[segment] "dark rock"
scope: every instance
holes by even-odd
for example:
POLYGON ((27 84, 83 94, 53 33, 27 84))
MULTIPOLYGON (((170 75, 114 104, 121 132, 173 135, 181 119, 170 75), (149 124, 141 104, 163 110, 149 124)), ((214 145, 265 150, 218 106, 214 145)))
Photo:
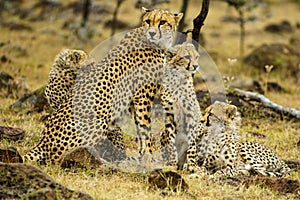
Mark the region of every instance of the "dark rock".
POLYGON ((231 87, 236 88, 237 88, 249 91, 257 92, 261 94, 265 93, 264 92, 261 85, 258 81, 254 80, 241 80, 237 79, 233 81, 232 80, 231 87))
POLYGON ((2 21, 1 26, 7 28, 11 30, 17 31, 28 30, 26 31, 31 31, 33 30, 31 26, 21 23, 14 22, 12 21, 8 22, 2 21))
POLYGON ((265 27, 265 31, 275 33, 288 32, 292 32, 294 31, 292 26, 289 21, 285 20, 284 19, 281 23, 277 24, 270 24, 265 27))
POLYGON ((296 78, 297 74, 298 72, 299 74, 299 68, 298 64, 300 63, 300 53, 290 46, 285 44, 275 43, 273 44, 264 44, 257 48, 244 59, 245 63, 246 63, 262 71, 265 70, 265 66, 268 65, 273 65, 274 67, 271 73, 277 72, 281 73, 284 77, 285 79, 287 75, 292 76, 296 78))
POLYGON ((289 43, 300 55, 300 36, 292 36, 289 41, 289 43))
MULTIPOLYGON (((118 20, 117 19, 115 27, 118 29, 124 29, 129 27, 129 24, 125 22, 118 20)), ((112 26, 112 20, 109 20, 105 22, 104 26, 107 28, 111 28, 112 26)))
POLYGON ((26 94, 23 96, 17 101, 10 106, 10 109, 17 110, 15 111, 22 110, 26 110, 29 112, 41 112, 44 110, 51 110, 51 108, 46 97, 44 93, 45 89, 45 86, 44 86, 40 88, 31 93, 27 94, 26 94))
POLYGON ((243 181, 243 184, 247 186, 246 187, 250 185, 258 185, 262 187, 266 187, 274 191, 284 194, 290 193, 299 194, 300 190, 300 182, 299 180, 295 180, 284 178, 280 178, 264 177, 256 176, 258 177, 249 178, 243 181))
POLYGON ((32 165, 18 163, 14 163, 10 164, 0 162, 0 180, 1 184, 0 191, 0 199, 43 199, 47 200, 58 199, 74 199, 91 200, 92 198, 90 195, 77 191, 72 190, 56 182, 45 173, 38 168, 32 165))
POLYGON ((28 92, 28 87, 24 81, 23 79, 16 79, 14 78, 9 74, 5 72, 1 72, 0 70, 0 90, 1 94, 0 96, 7 97, 18 98, 28 92))
POLYGON ((9 147, 6 149, 0 149, 0 162, 9 163, 23 163, 23 160, 21 156, 15 147, 9 147))
MULTIPOLYGON (((226 95, 226 99, 231 102, 231 104, 237 106, 238 110, 243 118, 252 119, 259 119, 263 118, 263 119, 267 118, 272 122, 285 119, 292 120, 293 123, 298 124, 300 123, 300 119, 296 119, 295 117, 287 115, 287 114, 276 112, 270 108, 266 107, 265 105, 260 102, 254 101, 255 100, 250 100, 244 97, 240 97, 238 94, 231 90, 230 90, 225 94, 214 94, 214 98, 218 95, 222 96, 226 95)), ((211 100, 210 93, 207 91, 197 90, 196 93, 197 99, 201 108, 207 108, 212 103, 211 100)))
POLYGON ((277 83, 275 82, 267 82, 267 85, 268 91, 282 92, 286 92, 288 90, 285 89, 277 83))
POLYGON ((294 160, 285 160, 284 162, 292 169, 296 170, 300 170, 300 161, 294 160))
POLYGON ((0 139, 4 138, 9 140, 13 140, 14 141, 19 140, 23 138, 25 134, 25 131, 19 128, 15 128, 11 127, 0 126, 0 139))
POLYGON ((169 171, 167 171, 165 172, 159 169, 151 172, 150 173, 148 177, 148 181, 151 187, 153 188, 157 188, 162 190, 173 191, 171 192, 185 191, 188 189, 188 185, 185 181, 182 176, 175 172, 169 171))
POLYGON ((95 156, 91 154, 87 147, 78 147, 66 153, 62 158, 60 162, 61 162, 61 166, 64 168, 77 167, 83 168, 87 167, 91 167, 95 168, 102 164, 102 162, 95 158, 95 156))
POLYGON ((4 63, 9 62, 10 64, 11 60, 5 55, 2 55, 0 59, 1 62, 4 63))

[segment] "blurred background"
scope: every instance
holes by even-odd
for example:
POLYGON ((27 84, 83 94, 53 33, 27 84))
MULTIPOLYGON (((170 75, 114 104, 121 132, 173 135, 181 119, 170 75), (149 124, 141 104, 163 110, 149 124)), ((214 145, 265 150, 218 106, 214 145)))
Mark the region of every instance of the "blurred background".
MULTIPOLYGON (((184 12, 185 16, 179 31, 186 31, 193 28, 192 20, 200 13, 202 0, 114 0, 110 1, 92 0, 0 0, 0 71, 5 72, 23 84, 16 86, 27 90, 32 91, 46 84, 51 65, 56 54, 63 48, 83 49, 88 53, 98 44, 114 34, 140 26, 141 16, 141 7, 166 9, 174 13, 184 12)), ((225 84, 265 94, 278 103, 300 109, 300 90, 298 86, 300 74, 300 0, 211 0, 208 15, 201 31, 202 35, 201 45, 206 49, 217 65, 224 78, 225 84), (284 92, 285 98, 281 96, 284 92)), ((20 97, 22 93, 13 95, 13 97, 20 97)), ((2 89, 2 97, 7 95, 2 89)), ((195 87, 203 90, 202 85, 195 87)))

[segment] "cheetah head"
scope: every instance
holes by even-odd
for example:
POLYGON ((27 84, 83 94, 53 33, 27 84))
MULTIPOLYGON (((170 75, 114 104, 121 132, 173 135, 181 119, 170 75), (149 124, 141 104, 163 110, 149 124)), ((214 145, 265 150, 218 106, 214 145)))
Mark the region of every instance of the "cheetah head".
POLYGON ((88 56, 89 55, 85 52, 81 50, 79 50, 63 49, 56 57, 54 63, 57 67, 64 69, 70 68, 74 68, 76 69, 80 68, 81 64, 85 61, 88 56))
POLYGON ((199 57, 200 57, 198 52, 192 44, 190 43, 185 42, 185 43, 178 45, 175 46, 168 49, 170 54, 167 57, 167 61, 172 67, 177 69, 177 71, 180 71, 187 74, 194 74, 197 70, 199 67, 198 63, 199 57))
POLYGON ((182 13, 177 14, 173 14, 169 12, 164 10, 156 9, 150 10, 143 7, 142 27, 143 26, 144 27, 147 39, 163 48, 168 48, 172 45, 174 37, 174 32, 175 32, 180 21, 183 15, 182 13))
POLYGON ((237 124, 240 120, 240 115, 238 111, 236 106, 232 105, 222 102, 216 101, 205 110, 205 114, 204 114, 202 122, 208 126, 209 126, 216 123, 221 124, 234 124, 239 125, 237 124))

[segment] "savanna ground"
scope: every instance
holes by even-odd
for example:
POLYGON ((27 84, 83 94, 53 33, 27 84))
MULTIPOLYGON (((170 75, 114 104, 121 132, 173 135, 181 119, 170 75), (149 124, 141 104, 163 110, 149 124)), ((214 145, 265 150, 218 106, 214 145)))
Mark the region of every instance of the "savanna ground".
MULTIPOLYGON (((93 1, 102 6, 103 10, 97 16, 94 12, 90 17, 89 27, 92 31, 89 39, 79 39, 73 27, 80 23, 80 14, 73 15, 71 11, 62 13, 57 9, 45 14, 43 21, 39 15, 41 8, 31 9, 25 16, 13 15, 5 11, 2 12, 2 20, 6 22, 14 22, 29 25, 32 30, 12 30, 2 24, 0 31, 0 56, 4 56, 10 60, 9 62, 0 61, 0 70, 11 74, 15 77, 22 77, 32 91, 46 84, 49 71, 55 55, 63 48, 70 48, 83 49, 89 53, 97 44, 110 36, 110 28, 103 25, 112 18, 112 12, 115 6, 115 2, 93 1)), ((66 170, 54 165, 39 167, 60 183, 72 189, 88 193, 96 199, 292 199, 293 195, 283 195, 255 185, 246 188, 242 186, 236 187, 228 185, 215 183, 205 178, 189 179, 187 173, 183 175, 190 188, 187 193, 175 193, 165 196, 161 195, 161 191, 150 189, 145 175, 114 172, 107 169, 95 170, 78 169, 74 170, 66 170)), ((211 1, 209 13, 202 31, 206 42, 205 47, 211 54, 217 64, 222 75, 229 76, 234 76, 240 79, 256 79, 262 83, 266 82, 266 73, 246 65, 241 68, 237 62, 232 66, 228 63, 227 58, 239 58, 239 27, 237 23, 226 23, 220 20, 226 16, 237 16, 236 11, 225 3, 220 1, 211 1)), ((300 125, 292 121, 276 119, 260 118, 252 117, 242 119, 241 138, 261 143, 276 151, 279 156, 286 160, 299 160, 299 147, 297 143, 300 139, 299 131, 300 125), (265 134, 265 138, 254 137, 251 132, 265 134)), ((267 23, 276 22, 286 19, 295 27, 300 18, 300 6, 299 1, 268 0, 268 7, 260 7, 248 13, 258 15, 260 19, 246 24, 246 37, 245 54, 249 53, 255 48, 264 43, 282 42, 287 44, 291 36, 300 34, 300 30, 296 29, 291 33, 274 34, 265 32, 264 27, 267 23)), ((1 147, 15 145, 22 155, 38 142, 43 125, 40 119, 46 112, 38 113, 16 112, 9 110, 9 106, 17 99, 0 96, 0 125, 18 127, 26 130, 26 135, 23 140, 15 142, 1 140, 1 147)), ((278 104, 300 110, 300 84, 290 77, 283 77, 274 70, 269 75, 269 81, 275 81, 288 91, 283 93, 268 91, 265 95, 278 104)), ((121 21, 127 23, 126 31, 131 27, 136 27, 140 22, 140 10, 133 7, 134 0, 127 0, 121 6, 118 16, 121 21)), ((198 13, 201 7, 201 1, 190 1, 186 17, 187 29, 192 27, 192 20, 198 13)), ((181 2, 173 1, 168 4, 163 4, 159 7, 176 12, 180 10, 181 2)), ((23 10, 31 8, 37 1, 24 1, 21 5, 23 10)), ((293 170, 288 178, 300 180, 300 171, 293 170)), ((68 5, 72 0, 62 1, 62 5, 68 5)), ((119 28, 117 32, 123 31, 119 28)))

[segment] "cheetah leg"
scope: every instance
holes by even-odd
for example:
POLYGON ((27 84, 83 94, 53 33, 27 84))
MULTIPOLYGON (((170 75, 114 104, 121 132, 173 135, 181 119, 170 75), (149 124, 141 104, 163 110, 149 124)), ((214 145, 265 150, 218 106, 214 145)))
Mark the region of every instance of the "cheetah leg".
POLYGON ((160 98, 162 107, 163 107, 166 113, 165 126, 165 128, 163 132, 162 130, 161 136, 161 140, 162 156, 163 160, 167 161, 167 165, 177 167, 178 158, 177 151, 175 143, 176 133, 176 124, 174 120, 174 109, 173 102, 167 100, 172 98, 168 98, 169 93, 163 88, 162 93, 160 98))
POLYGON ((202 174, 203 169, 202 171, 199 166, 197 164, 197 145, 196 141, 197 137, 197 134, 199 130, 199 126, 198 124, 200 120, 200 108, 198 102, 196 98, 196 95, 194 95, 195 98, 191 98, 189 102, 188 100, 187 103, 184 99, 182 102, 184 110, 184 121, 186 125, 184 128, 186 135, 187 133, 188 139, 187 162, 186 164, 187 166, 187 170, 193 173, 197 173, 199 170, 202 174), (196 110, 196 116, 191 115, 195 112, 190 109, 194 109, 196 110))
POLYGON ((146 92, 144 88, 144 92, 137 92, 138 95, 135 95, 133 102, 134 110, 134 117, 137 128, 137 131, 139 143, 139 152, 142 157, 146 154, 152 154, 152 148, 151 150, 152 141, 152 137, 150 124, 151 124, 150 112, 152 104, 152 102, 154 98, 154 93, 151 94, 151 92, 147 91, 146 92), (148 94, 146 98, 145 93, 148 94))

